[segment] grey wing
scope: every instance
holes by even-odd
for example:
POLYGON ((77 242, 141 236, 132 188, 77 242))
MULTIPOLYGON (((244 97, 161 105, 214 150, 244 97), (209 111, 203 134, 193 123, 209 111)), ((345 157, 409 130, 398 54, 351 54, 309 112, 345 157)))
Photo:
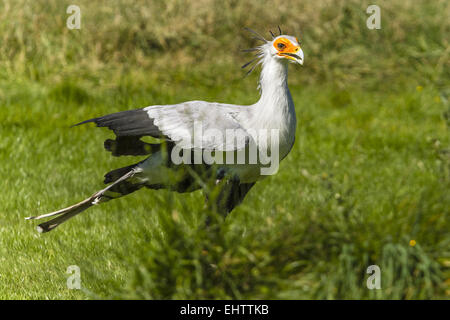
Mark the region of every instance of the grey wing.
POLYGON ((74 126, 92 122, 99 127, 107 127, 115 132, 116 140, 105 140, 105 148, 115 156, 126 155, 139 155, 148 154, 158 149, 157 145, 141 142, 140 137, 147 136, 166 139, 173 142, 181 148, 186 149, 198 148, 207 150, 228 151, 239 150, 248 145, 252 138, 234 117, 241 110, 242 106, 237 106, 199 101, 192 101, 174 105, 161 105, 151 106, 141 109, 123 111, 87 120, 77 124, 74 126))
POLYGON ((153 121, 154 125, 167 137, 179 147, 185 149, 199 148, 204 150, 231 151, 242 149, 251 141, 252 137, 248 133, 235 118, 236 113, 240 112, 242 106, 237 106, 199 101, 192 101, 176 105, 168 106, 153 106, 145 108, 149 116, 153 121))

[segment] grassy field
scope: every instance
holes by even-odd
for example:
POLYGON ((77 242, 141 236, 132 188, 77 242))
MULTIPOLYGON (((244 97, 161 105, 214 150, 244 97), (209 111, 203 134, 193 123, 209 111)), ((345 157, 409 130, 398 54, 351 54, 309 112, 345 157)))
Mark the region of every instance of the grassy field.
POLYGON ((82 12, 82 30, 67 30, 65 9, 70 1, 19 1, 4 1, 0 6, 0 231, 0 299, 56 299, 129 298, 150 299, 193 298, 300 299, 448 299, 450 294, 450 195, 450 142, 449 5, 447 1, 403 1, 379 2, 382 12, 382 30, 368 30, 365 25, 367 2, 297 1, 198 1, 196 5, 174 0, 163 4, 147 1, 79 1, 82 12), (162 191, 142 190, 127 197, 94 208, 47 234, 36 234, 35 223, 23 219, 28 216, 52 211, 77 202, 102 187, 103 174, 114 168, 138 161, 132 157, 113 158, 103 150, 103 141, 113 134, 90 126, 69 128, 72 124, 99 115, 155 104, 167 104, 197 99, 249 105, 257 100, 257 72, 244 79, 239 66, 250 59, 238 50, 256 45, 242 29, 246 25, 264 33, 278 24, 300 38, 305 55, 305 66, 290 68, 290 87, 297 110, 298 126, 296 143, 291 153, 281 164, 279 173, 255 185, 244 202, 224 221, 219 220, 209 230, 202 227, 206 216, 216 216, 205 208, 201 192, 180 195, 162 191), (366 288, 367 267, 374 264, 381 267, 381 291, 366 288), (79 265, 83 290, 69 290, 66 285, 68 266, 79 265))

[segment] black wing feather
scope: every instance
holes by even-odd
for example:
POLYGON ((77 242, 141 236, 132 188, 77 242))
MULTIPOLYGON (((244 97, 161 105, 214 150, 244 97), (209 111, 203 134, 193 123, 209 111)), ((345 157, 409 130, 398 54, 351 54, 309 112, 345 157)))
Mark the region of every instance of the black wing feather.
POLYGON ((92 122, 96 124, 99 127, 107 127, 112 130, 113 130, 117 137, 133 136, 135 137, 150 136, 158 138, 164 136, 164 135, 154 123, 154 119, 150 118, 144 109, 136 109, 134 110, 129 110, 115 113, 87 120, 74 125, 76 126, 92 122))

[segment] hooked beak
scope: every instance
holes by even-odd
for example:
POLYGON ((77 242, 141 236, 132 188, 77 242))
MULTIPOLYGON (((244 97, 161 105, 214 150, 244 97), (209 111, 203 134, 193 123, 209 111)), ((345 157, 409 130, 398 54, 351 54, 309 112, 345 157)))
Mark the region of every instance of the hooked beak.
POLYGON ((295 62, 303 66, 304 56, 303 52, 299 46, 293 50, 293 52, 285 52, 281 54, 286 58, 295 62))

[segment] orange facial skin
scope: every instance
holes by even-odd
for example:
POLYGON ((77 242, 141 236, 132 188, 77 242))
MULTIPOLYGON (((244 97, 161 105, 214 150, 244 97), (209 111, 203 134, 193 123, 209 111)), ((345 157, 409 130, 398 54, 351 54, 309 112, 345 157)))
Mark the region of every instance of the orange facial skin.
POLYGON ((287 54, 295 54, 300 50, 300 46, 293 45, 292 42, 287 39, 282 37, 282 38, 277 39, 273 44, 273 45, 277 51, 277 55, 282 56, 289 59, 294 59, 287 54))

